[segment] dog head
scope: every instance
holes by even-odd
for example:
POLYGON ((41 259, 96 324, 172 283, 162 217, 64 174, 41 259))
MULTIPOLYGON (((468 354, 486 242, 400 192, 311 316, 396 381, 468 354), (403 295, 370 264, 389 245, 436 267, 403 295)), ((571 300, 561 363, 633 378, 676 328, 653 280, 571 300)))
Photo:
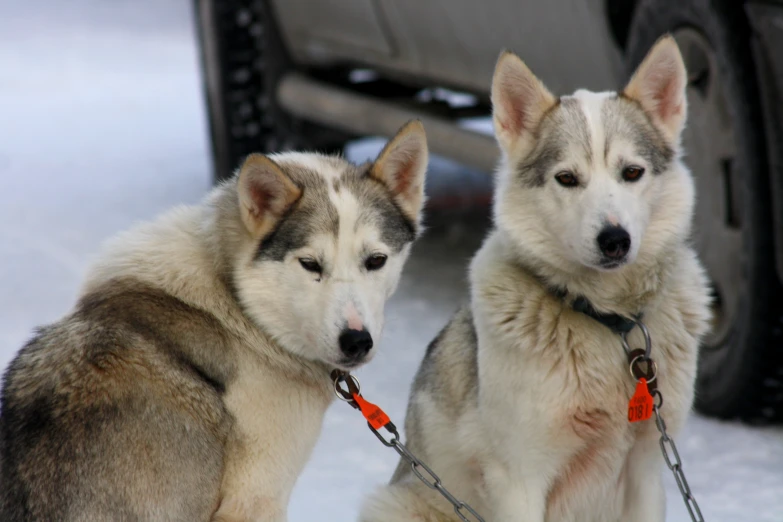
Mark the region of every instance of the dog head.
POLYGON ((340 157, 308 153, 284 153, 267 156, 256 154, 249 156, 240 169, 236 185, 241 218, 249 246, 234 266, 234 278, 238 294, 246 313, 283 348, 303 357, 344 369, 354 368, 370 359, 383 327, 385 302, 396 289, 404 263, 419 229, 428 152, 424 129, 420 122, 414 120, 402 128, 371 165, 356 166, 340 157))
POLYGON ((621 93, 597 93, 580 90, 569 96, 554 97, 515 54, 507 52, 500 56, 494 75, 492 89, 493 117, 496 135, 502 152, 495 209, 497 225, 535 257, 569 272, 586 267, 598 270, 617 270, 634 262, 640 256, 661 256, 673 239, 687 237, 693 210, 693 180, 680 160, 680 137, 686 118, 686 73, 683 61, 674 39, 667 35, 656 43, 621 93))

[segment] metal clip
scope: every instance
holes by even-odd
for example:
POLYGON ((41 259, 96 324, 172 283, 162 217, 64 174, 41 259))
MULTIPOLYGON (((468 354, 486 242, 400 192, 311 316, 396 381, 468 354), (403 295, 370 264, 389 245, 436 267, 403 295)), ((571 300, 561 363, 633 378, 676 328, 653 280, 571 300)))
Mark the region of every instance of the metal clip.
MULTIPOLYGON (((634 319, 634 323, 639 327, 643 334, 645 342, 645 353, 644 357, 646 360, 650 360, 652 344, 651 339, 648 328, 646 326, 643 322, 637 319, 634 319)), ((620 334, 621 336, 622 344, 626 354, 630 353, 632 349, 631 348, 628 341, 627 336, 630 332, 624 332, 620 334)))

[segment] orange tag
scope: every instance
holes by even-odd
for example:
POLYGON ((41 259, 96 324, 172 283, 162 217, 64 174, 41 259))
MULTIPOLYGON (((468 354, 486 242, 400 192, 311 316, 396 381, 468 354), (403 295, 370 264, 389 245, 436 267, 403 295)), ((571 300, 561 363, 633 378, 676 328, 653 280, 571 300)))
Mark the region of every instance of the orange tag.
POLYGON ((367 401, 357 394, 353 394, 353 399, 359 406, 362 413, 365 418, 374 429, 378 430, 390 423, 390 420, 383 410, 376 405, 367 401))
POLYGON ((630 423, 647 420, 652 416, 654 400, 648 389, 646 378, 641 378, 637 384, 635 392, 629 403, 628 410, 628 419, 630 423))

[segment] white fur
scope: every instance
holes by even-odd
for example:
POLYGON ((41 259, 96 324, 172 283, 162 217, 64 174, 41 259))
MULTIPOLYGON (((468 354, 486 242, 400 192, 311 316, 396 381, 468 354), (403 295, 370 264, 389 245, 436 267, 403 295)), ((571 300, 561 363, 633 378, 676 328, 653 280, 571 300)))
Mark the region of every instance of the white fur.
POLYGON ((225 453, 225 472, 222 489, 223 500, 214 521, 258 520, 280 522, 285 520, 288 497, 307 459, 320 431, 323 415, 332 398, 328 383, 319 382, 318 376, 327 369, 314 364, 303 366, 301 360, 293 359, 246 318, 216 276, 215 264, 210 246, 218 230, 214 229, 212 207, 206 205, 175 209, 153 222, 119 235, 108 243, 102 256, 91 272, 84 293, 115 277, 132 277, 159 288, 193 306, 215 313, 224 327, 236 337, 235 347, 239 374, 225 396, 226 406, 237 421, 225 453))
MULTIPOLYGON (((260 239, 251 235, 256 229, 269 230, 268 223, 259 228, 241 213, 252 200, 242 196, 243 185, 233 180, 214 190, 202 205, 175 209, 156 220, 113 238, 92 270, 82 292, 89 293, 114 278, 136 278, 216 317, 231 340, 231 351, 212 354, 215 358, 232 357, 238 372, 228 384, 223 400, 234 421, 224 452, 224 472, 220 495, 221 502, 212 520, 285 522, 290 493, 320 433, 323 415, 335 396, 329 373, 339 362, 338 334, 346 326, 367 328, 376 340, 382 336, 384 303, 395 290, 411 245, 393 253, 381 239, 377 224, 356 225, 361 206, 347 189, 337 193, 332 184, 339 176, 334 159, 315 154, 292 153, 275 155, 274 162, 306 168, 325 177, 340 218, 339 233, 311 237, 309 243, 280 261, 257 261, 256 256, 260 239), (367 253, 382 253, 389 256, 384 268, 371 272, 361 269, 367 253), (304 270, 297 258, 317 255, 325 267, 321 276, 304 270), (230 291, 229 278, 236 291, 230 291)), ((422 188, 426 164, 410 174, 422 188)), ((276 182, 262 186, 272 196, 285 185, 276 182)), ((276 168, 274 163, 255 158, 257 168, 276 168)), ((412 207, 417 220, 422 207, 412 207)), ((255 216, 263 216, 263 209, 256 209, 255 216)))
MULTIPOLYGON (((330 198, 339 212, 340 230, 336 240, 330 233, 314 236, 304 248, 295 251, 282 263, 249 263, 240 261, 235 268, 241 298, 249 314, 265 324, 268 333, 283 346, 300 356, 320 360, 336 367, 341 365, 338 338, 350 320, 366 328, 375 340, 380 338, 384 322, 384 307, 386 300, 396 288, 401 270, 409 251, 408 247, 396 254, 380 241, 379 232, 374 226, 357 225, 360 209, 355 197, 348 191, 336 192, 330 187, 330 198), (367 272, 361 263, 368 253, 388 255, 387 267, 377 272, 367 272), (324 274, 316 274, 302 270, 298 258, 320 258, 324 269, 324 274)), ((372 350, 365 361, 371 360, 377 350, 372 350)))
POLYGON ((600 254, 595 239, 600 230, 608 223, 623 226, 631 236, 631 249, 625 262, 632 263, 640 254, 639 249, 643 244, 646 257, 656 257, 666 245, 666 239, 673 233, 683 236, 688 234, 694 202, 694 185, 690 173, 678 159, 667 176, 677 178, 669 183, 656 183, 651 173, 652 168, 634 149, 633 144, 627 139, 613 139, 607 156, 604 152, 604 129, 600 122, 602 105, 611 93, 596 93, 580 90, 570 97, 577 100, 587 120, 591 124, 592 162, 588 163, 575 144, 564 161, 551 169, 553 174, 564 169, 578 170, 584 189, 574 190, 550 182, 540 191, 523 190, 513 176, 511 166, 520 162, 529 148, 522 148, 521 153, 504 155, 498 177, 496 219, 512 222, 509 233, 528 246, 541 250, 538 256, 566 271, 580 270, 580 266, 600 269, 600 254), (637 183, 625 183, 617 175, 616 164, 622 158, 628 163, 644 167, 646 172, 637 183))
MULTIPOLYGON (((407 434, 411 445, 456 496, 472 505, 489 522, 663 522, 665 510, 657 429, 653 420, 632 424, 627 421, 627 404, 635 389, 619 336, 595 320, 570 308, 568 301, 576 295, 586 296, 598 310, 630 316, 642 310, 653 341, 652 356, 657 363, 659 388, 664 398, 662 413, 672 436, 681 430, 692 404, 698 345, 709 324, 709 298, 705 273, 688 243, 694 196, 692 176, 677 157, 666 172, 627 184, 618 179, 615 160, 618 156, 647 167, 630 140, 614 138, 605 160, 605 136, 600 112, 610 95, 578 91, 573 96, 588 123, 593 162, 569 140, 563 164, 551 166, 550 177, 563 168, 578 170, 583 187, 575 191, 548 179, 542 186, 530 187, 520 181, 517 167, 536 146, 535 128, 496 123, 503 155, 499 169, 495 205, 495 227, 470 266, 470 305, 478 341, 476 364, 469 361, 469 337, 452 324, 439 339, 439 359, 430 361, 425 376, 437 375, 455 389, 477 371, 477 391, 458 404, 442 404, 453 394, 440 388, 440 400, 425 381, 413 387, 409 417, 422 422, 407 434), (605 222, 622 225, 631 233, 634 247, 625 265, 607 272, 596 265, 596 234, 605 222), (566 302, 551 292, 540 278, 569 290, 566 302)), ((408 474, 368 499, 361 518, 362 522, 457 521, 447 502, 408 474)), ((533 116, 546 110, 514 99, 523 94, 544 105, 552 102, 526 67, 517 67, 504 55, 497 71, 525 84, 523 89, 511 89, 506 77, 493 92, 496 114, 502 118, 521 105, 533 116)), ((632 348, 645 346, 638 327, 629 337, 632 348)), ((679 157, 679 136, 671 136, 670 143, 679 157)), ((663 41, 665 55, 671 59, 671 42, 663 41)))

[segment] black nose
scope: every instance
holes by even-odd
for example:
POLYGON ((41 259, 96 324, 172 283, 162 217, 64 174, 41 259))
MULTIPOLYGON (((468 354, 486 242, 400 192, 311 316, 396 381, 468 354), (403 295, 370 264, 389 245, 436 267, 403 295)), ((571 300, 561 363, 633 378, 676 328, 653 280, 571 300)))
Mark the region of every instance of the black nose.
POLYGON ((357 360, 362 358, 370 351, 373 346, 373 341, 370 333, 366 330, 360 330, 346 329, 341 334, 339 338, 340 349, 345 356, 351 359, 357 360))
POLYGON ((629 234, 624 228, 617 226, 610 226, 604 228, 598 235, 597 240, 600 250, 607 258, 616 259, 620 259, 626 256, 631 246, 631 239, 629 234))

